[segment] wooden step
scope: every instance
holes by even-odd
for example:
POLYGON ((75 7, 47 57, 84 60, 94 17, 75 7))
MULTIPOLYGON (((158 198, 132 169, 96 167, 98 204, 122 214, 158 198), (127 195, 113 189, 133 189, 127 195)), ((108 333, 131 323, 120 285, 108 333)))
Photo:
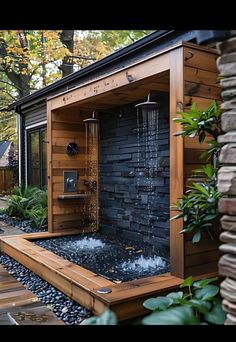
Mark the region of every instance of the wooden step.
POLYGON ((0 265, 0 325, 64 325, 64 322, 57 318, 57 316, 48 308, 30 291, 23 285, 14 278, 0 265))

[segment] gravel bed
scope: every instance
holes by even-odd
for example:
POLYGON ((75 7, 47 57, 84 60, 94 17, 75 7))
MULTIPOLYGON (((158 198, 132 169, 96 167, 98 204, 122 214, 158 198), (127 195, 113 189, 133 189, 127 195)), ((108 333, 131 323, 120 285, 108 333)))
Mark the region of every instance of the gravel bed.
POLYGON ((4 254, 0 252, 0 263, 7 269, 10 274, 23 284, 40 299, 42 303, 46 305, 55 313, 57 317, 64 321, 68 325, 78 325, 86 318, 90 317, 92 314, 88 310, 81 306, 61 292, 44 280, 11 258, 4 254))
POLYGON ((26 233, 30 233, 46 231, 47 229, 47 227, 35 228, 31 227, 30 222, 30 220, 21 220, 13 217, 9 217, 7 214, 3 213, 0 212, 0 221, 3 221, 7 224, 17 227, 26 233))
POLYGON ((153 251, 153 247, 149 244, 141 243, 123 239, 117 236, 104 235, 100 233, 86 233, 81 235, 34 240, 34 243, 68 260, 94 272, 104 277, 117 283, 150 276, 161 274, 169 271, 169 262, 165 257, 160 257, 157 253, 153 251))

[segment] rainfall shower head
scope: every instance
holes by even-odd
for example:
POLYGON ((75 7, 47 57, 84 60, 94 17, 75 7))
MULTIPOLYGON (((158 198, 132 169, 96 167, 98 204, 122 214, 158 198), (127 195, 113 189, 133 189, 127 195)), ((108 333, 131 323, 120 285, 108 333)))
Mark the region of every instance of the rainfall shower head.
POLYGON ((96 111, 94 110, 92 114, 92 117, 90 118, 84 119, 83 122, 86 123, 97 123, 100 121, 94 116, 96 115, 96 111))
POLYGON ((153 101, 150 101, 150 92, 148 95, 147 101, 145 102, 140 103, 134 106, 137 108, 144 109, 146 108, 147 109, 156 109, 158 105, 158 103, 153 101))

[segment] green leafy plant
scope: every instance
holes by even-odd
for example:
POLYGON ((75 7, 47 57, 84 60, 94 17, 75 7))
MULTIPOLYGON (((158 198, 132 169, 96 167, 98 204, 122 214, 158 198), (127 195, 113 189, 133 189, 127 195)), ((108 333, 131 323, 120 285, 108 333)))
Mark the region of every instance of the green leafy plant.
POLYGON ((25 217, 29 219, 31 222, 31 226, 34 228, 39 228, 46 224, 47 220, 47 207, 44 208, 40 205, 39 205, 35 207, 30 209, 31 210, 26 210, 25 215, 26 213, 25 217))
MULTIPOLYGON (((222 310, 221 299, 218 295, 219 291, 219 286, 212 284, 214 282, 218 280, 218 278, 207 278, 194 282, 192 276, 189 276, 179 287, 185 289, 182 291, 172 292, 166 295, 147 299, 142 305, 153 313, 147 315, 142 319, 141 324, 146 325, 189 325, 212 324, 223 325, 227 314, 222 310)), ((100 316, 93 316, 83 321, 82 325, 116 325, 118 322, 115 313, 109 310, 105 310, 100 316)))
POLYGON ((174 121, 179 123, 183 126, 183 130, 179 132, 175 133, 176 136, 181 135, 184 137, 188 136, 191 138, 198 136, 199 143, 204 142, 207 137, 211 136, 214 139, 207 141, 209 147, 200 157, 209 159, 209 158, 217 156, 223 144, 218 143, 217 140, 218 135, 222 134, 221 123, 221 113, 220 109, 215 100, 211 102, 209 107, 204 110, 198 109, 197 104, 193 102, 193 104, 188 112, 178 112, 182 117, 173 119, 174 121))
POLYGON ((221 134, 221 124, 220 119, 221 113, 216 101, 212 101, 209 107, 203 110, 198 109, 197 104, 193 103, 189 111, 187 112, 178 112, 183 118, 174 118, 173 120, 180 123, 183 127, 183 130, 181 132, 175 133, 176 137, 178 135, 193 137, 198 136, 199 142, 202 143, 205 139, 207 133, 215 139, 213 140, 217 140, 218 135, 221 134))
POLYGON ((213 284, 218 278, 207 278, 193 283, 193 279, 191 276, 187 278, 179 288, 186 288, 187 291, 172 292, 165 296, 161 296, 154 298, 150 298, 143 303, 143 306, 147 309, 153 312, 147 316, 141 321, 145 325, 185 325, 208 324, 224 324, 226 315, 222 308, 221 301, 217 296, 219 292, 219 287, 213 284))
POLYGON ((110 310, 106 310, 99 316, 95 316, 88 318, 81 323, 83 325, 117 325, 117 318, 114 312, 110 310))
POLYGON ((195 175, 197 172, 202 177, 202 181, 198 182, 193 182, 191 186, 187 186, 187 189, 184 194, 175 204, 173 208, 180 213, 172 218, 173 219, 183 218, 183 222, 184 226, 180 233, 187 233, 194 232, 192 242, 196 243, 200 241, 202 236, 202 232, 206 231, 212 239, 215 237, 215 232, 213 228, 218 215, 218 201, 221 195, 217 190, 216 183, 216 178, 218 163, 218 156, 222 145, 215 141, 220 133, 221 135, 220 110, 216 102, 213 100, 208 108, 204 110, 199 110, 195 102, 188 112, 179 112, 182 118, 176 118, 173 120, 183 125, 183 130, 175 134, 176 136, 181 135, 184 137, 189 136, 187 137, 193 138, 198 136, 199 143, 204 142, 207 136, 211 136, 213 140, 208 141, 208 149, 201 155, 208 160, 211 159, 215 167, 211 164, 205 164, 202 168, 194 170, 195 175))
POLYGON ((214 234, 214 229, 215 220, 219 217, 218 208, 218 199, 220 198, 220 194, 217 190, 216 185, 216 175, 215 170, 212 165, 208 164, 201 168, 196 170, 196 171, 206 176, 206 183, 197 183, 193 182, 192 185, 187 187, 188 189, 185 193, 180 200, 175 203, 175 209, 181 213, 171 218, 174 219, 183 218, 184 225, 184 229, 179 233, 188 233, 193 231, 195 232, 192 239, 192 243, 196 243, 200 241, 202 233, 202 231, 206 231, 213 240, 214 234))
POLYGON ((22 186, 14 188, 11 195, 8 199, 7 206, 5 212, 10 216, 16 217, 20 219, 29 219, 31 222, 33 227, 37 227, 38 228, 45 224, 47 219, 47 190, 42 190, 38 188, 34 187, 26 187, 22 185, 22 186))

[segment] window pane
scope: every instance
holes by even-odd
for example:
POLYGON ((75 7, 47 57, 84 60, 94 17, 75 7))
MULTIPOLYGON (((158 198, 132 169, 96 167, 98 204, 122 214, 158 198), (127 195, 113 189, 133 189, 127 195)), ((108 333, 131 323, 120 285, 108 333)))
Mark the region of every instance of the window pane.
POLYGON ((30 177, 29 178, 30 182, 29 182, 31 186, 35 186, 39 187, 40 185, 40 167, 39 169, 40 162, 39 143, 39 131, 35 131, 37 132, 32 132, 30 135, 31 148, 31 152, 29 168, 29 173, 30 177))
POLYGON ((42 187, 48 186, 47 185, 47 144, 43 141, 47 141, 47 135, 46 130, 43 130, 41 133, 42 152, 42 187))

